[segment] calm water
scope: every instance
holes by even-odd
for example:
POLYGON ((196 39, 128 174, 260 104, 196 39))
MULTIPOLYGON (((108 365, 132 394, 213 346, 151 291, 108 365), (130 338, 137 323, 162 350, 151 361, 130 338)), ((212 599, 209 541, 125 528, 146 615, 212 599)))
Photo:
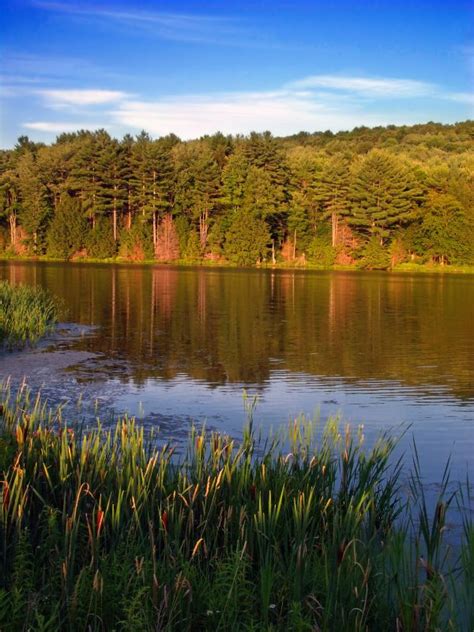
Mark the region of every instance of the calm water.
POLYGON ((49 400, 76 402, 82 393, 84 408, 98 398, 104 410, 127 411, 162 427, 164 435, 178 440, 185 435, 192 419, 238 435, 244 418, 242 392, 259 395, 256 418, 264 429, 286 423, 291 416, 318 411, 322 417, 338 413, 354 424, 363 423, 369 441, 382 429, 412 424, 402 443, 402 451, 415 436, 428 480, 437 482, 447 456, 452 455, 454 475, 461 479, 474 465, 474 276, 464 275, 419 275, 376 273, 247 271, 104 265, 11 263, 0 263, 0 277, 11 281, 42 285, 64 299, 68 309, 67 320, 80 326, 53 337, 36 350, 0 356, 0 378, 10 375, 15 382, 25 374, 33 388, 42 388, 49 400))

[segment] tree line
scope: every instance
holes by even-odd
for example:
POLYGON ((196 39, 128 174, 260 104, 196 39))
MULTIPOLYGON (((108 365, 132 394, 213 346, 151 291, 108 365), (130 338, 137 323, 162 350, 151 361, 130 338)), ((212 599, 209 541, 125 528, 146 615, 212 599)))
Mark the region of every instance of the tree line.
POLYGON ((10 254, 55 257, 65 259, 81 257, 199 261, 212 260, 251 265, 287 261, 297 265, 353 264, 369 268, 386 268, 395 263, 410 261, 462 264, 474 263, 474 122, 468 121, 453 125, 429 124, 397 127, 356 128, 350 132, 303 133, 279 139, 268 132, 235 137, 218 134, 184 142, 174 135, 153 139, 145 132, 118 140, 103 130, 62 134, 50 145, 32 142, 27 136, 20 137, 13 149, 0 151, 0 250, 10 254))

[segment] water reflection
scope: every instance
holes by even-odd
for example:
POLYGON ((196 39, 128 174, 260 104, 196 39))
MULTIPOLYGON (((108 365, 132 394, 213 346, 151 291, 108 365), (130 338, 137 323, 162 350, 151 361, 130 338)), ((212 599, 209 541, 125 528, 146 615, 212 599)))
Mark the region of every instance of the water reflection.
POLYGON ((65 299, 71 321, 100 326, 96 334, 76 343, 83 350, 103 353, 112 361, 125 362, 127 368, 116 373, 118 379, 140 385, 152 377, 168 380, 184 375, 212 386, 231 384, 266 388, 275 371, 285 372, 289 382, 301 383, 301 375, 340 379, 365 385, 366 390, 377 390, 383 382, 416 388, 427 394, 445 394, 461 403, 472 401, 474 394, 474 284, 471 276, 342 273, 321 273, 195 269, 177 269, 162 267, 2 263, 0 275, 14 282, 41 284, 65 299))

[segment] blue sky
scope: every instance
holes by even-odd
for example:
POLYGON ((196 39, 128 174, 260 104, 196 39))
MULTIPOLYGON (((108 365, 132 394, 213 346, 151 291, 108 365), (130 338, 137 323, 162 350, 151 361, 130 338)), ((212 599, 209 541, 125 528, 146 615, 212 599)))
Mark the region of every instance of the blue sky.
POLYGON ((188 139, 219 130, 227 134, 269 130, 278 135, 305 131, 350 129, 358 125, 410 124, 432 120, 449 123, 474 117, 473 77, 474 69, 474 11, 464 0, 354 0, 183 2, 97 0, 2 0, 0 21, 1 61, 0 146, 9 148, 22 133, 35 140, 50 141, 63 131, 103 127, 116 137, 146 129, 155 137, 172 132, 188 139))

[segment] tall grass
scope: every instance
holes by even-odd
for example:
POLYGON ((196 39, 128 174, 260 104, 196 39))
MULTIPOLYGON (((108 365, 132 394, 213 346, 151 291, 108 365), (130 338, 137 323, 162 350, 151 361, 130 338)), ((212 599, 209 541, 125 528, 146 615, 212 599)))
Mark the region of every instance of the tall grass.
POLYGON ((258 441, 250 420, 240 443, 223 434, 192 429, 186 454, 178 459, 171 445, 159 445, 159 437, 149 435, 132 419, 122 418, 113 430, 96 429, 80 432, 62 418, 61 410, 49 411, 39 398, 32 400, 25 386, 14 399, 7 388, 0 391, 0 629, 6 632, 22 630, 274 630, 378 631, 471 630, 473 625, 474 531, 467 509, 469 485, 454 497, 448 493, 447 471, 435 511, 430 514, 416 467, 411 480, 411 501, 402 500, 400 464, 393 460, 394 439, 384 435, 371 450, 364 449, 362 434, 331 420, 320 433, 311 420, 297 419, 283 435, 264 443, 258 441), (449 506, 456 500, 465 517, 462 546, 455 556, 443 540, 449 506))
POLYGON ((3 280, 0 284, 0 344, 12 346, 35 342, 53 328, 58 318, 58 302, 43 289, 24 285, 11 285, 3 280))

